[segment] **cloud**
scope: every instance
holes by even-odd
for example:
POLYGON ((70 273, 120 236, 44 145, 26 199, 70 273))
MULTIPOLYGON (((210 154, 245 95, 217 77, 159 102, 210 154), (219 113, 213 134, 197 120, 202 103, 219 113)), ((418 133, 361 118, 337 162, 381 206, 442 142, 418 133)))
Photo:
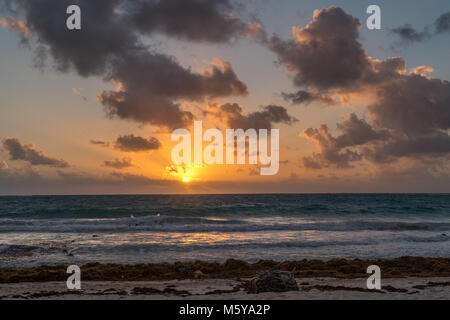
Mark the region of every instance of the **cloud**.
POLYGON ((336 144, 339 148, 343 148, 351 146, 356 146, 365 144, 371 141, 385 139, 389 137, 388 130, 376 131, 363 119, 359 119, 354 113, 351 113, 348 119, 340 123, 337 123, 337 128, 342 134, 336 138, 336 144))
POLYGON ((450 12, 446 12, 438 17, 435 22, 435 29, 437 33, 440 33, 450 31, 450 12))
POLYGON ((81 91, 83 89, 72 88, 73 93, 82 97, 83 100, 87 102, 88 101, 87 97, 82 94, 81 91))
POLYGON ((224 43, 245 35, 248 29, 247 25, 231 14, 236 9, 234 2, 227 0, 181 0, 147 1, 139 0, 132 4, 132 19, 139 31, 145 34, 150 34, 157 32, 180 39, 191 41, 200 41, 216 43, 224 43))
POLYGON ((133 1, 129 0, 80 0, 76 1, 66 0, 55 1, 51 0, 10 0, 7 4, 14 3, 14 6, 4 6, 12 19, 22 18, 36 44, 35 53, 35 65, 43 66, 50 56, 57 70, 64 72, 75 72, 83 77, 96 76, 116 84, 116 90, 102 92, 97 97, 106 109, 108 115, 152 125, 173 128, 184 126, 193 119, 192 112, 181 110, 181 103, 186 100, 191 101, 230 96, 245 96, 248 88, 238 77, 228 62, 211 65, 209 69, 198 73, 182 66, 173 57, 159 52, 153 45, 151 49, 142 43, 141 36, 156 32, 163 33, 170 37, 183 38, 193 41, 226 42, 240 34, 243 23, 228 14, 234 9, 231 2, 223 0, 206 1, 202 0, 173 0, 157 2, 150 0, 133 1), (82 29, 75 32, 64 27, 66 23, 66 8, 72 4, 77 4, 83 9, 82 29), (143 19, 143 13, 154 18, 154 20, 143 19), (177 23, 176 17, 181 18, 177 23))
POLYGON ((46 155, 41 151, 36 151, 34 144, 22 145, 18 138, 6 138, 2 140, 4 150, 5 149, 10 155, 10 160, 22 160, 28 162, 29 164, 38 166, 39 165, 55 167, 60 168, 66 168, 70 165, 64 160, 60 159, 52 158, 46 155))
POLYGON ((104 147, 109 147, 109 142, 102 141, 98 140, 95 140, 91 139, 90 141, 90 145, 91 144, 104 147))
POLYGON ((176 192, 183 193, 183 186, 182 182, 157 179, 153 179, 142 175, 136 175, 116 172, 106 175, 94 175, 76 171, 70 172, 58 170, 56 177, 50 177, 40 176, 30 165, 20 169, 11 169, 0 171, 0 194, 4 195, 37 194, 110 194, 123 194, 160 193, 176 192))
POLYGON ((384 141, 390 137, 388 130, 376 131, 363 119, 359 119, 353 112, 346 120, 337 124, 337 128, 341 133, 338 137, 333 137, 327 125, 323 124, 318 129, 310 128, 303 131, 301 135, 315 142, 320 149, 320 153, 316 153, 311 156, 303 158, 303 163, 306 168, 313 169, 320 169, 324 167, 336 166, 338 168, 352 168, 351 162, 362 160, 364 155, 361 151, 356 148, 377 141, 384 141))
POLYGON ((4 160, 0 161, 0 171, 8 169, 8 163, 7 165, 6 161, 2 161, 4 160))
POLYGON ((447 171, 434 171, 427 165, 399 168, 388 164, 380 167, 375 173, 368 172, 366 176, 349 176, 344 179, 339 179, 332 175, 323 175, 319 178, 297 177, 293 175, 288 179, 283 179, 271 182, 269 191, 266 183, 261 183, 260 179, 235 182, 237 181, 205 181, 186 184, 180 181, 155 179, 141 175, 128 174, 124 172, 115 172, 105 175, 95 175, 77 172, 58 171, 58 176, 54 178, 41 177, 29 166, 16 170, 10 169, 0 172, 0 195, 7 195, 30 194, 34 195, 57 194, 158 194, 177 193, 181 194, 192 193, 265 193, 312 192, 328 193, 343 192, 353 193, 358 192, 405 192, 418 193, 427 192, 446 193, 450 192, 450 177, 447 171), (367 183, 369 178, 371 183, 367 183))
POLYGON ((402 26, 392 29, 391 32, 396 35, 400 38, 400 42, 394 44, 394 48, 397 46, 410 44, 416 42, 423 42, 432 38, 433 37, 442 33, 450 31, 450 11, 442 14, 436 19, 432 25, 428 25, 424 27, 422 31, 419 31, 410 24, 406 24, 402 26))
POLYGON ((191 112, 181 110, 180 104, 176 102, 183 98, 193 101, 200 101, 205 98, 216 98, 230 96, 247 96, 247 86, 239 80, 231 65, 223 61, 217 62, 208 69, 199 74, 193 73, 187 69, 181 68, 175 60, 165 55, 155 54, 140 54, 117 62, 116 68, 110 75, 109 79, 118 85, 116 91, 103 92, 98 98, 112 116, 117 116, 124 119, 132 119, 139 122, 166 126, 173 129, 187 126, 194 119, 191 112))
POLYGON ((368 107, 367 115, 372 123, 357 119, 355 115, 351 115, 348 121, 336 124, 338 128, 343 134, 337 137, 332 137, 326 125, 322 125, 320 129, 310 129, 304 132, 305 136, 315 141, 320 148, 321 153, 313 159, 308 159, 308 165, 314 160, 322 164, 335 164, 339 167, 346 167, 349 162, 360 160, 364 158, 375 163, 382 163, 391 162, 403 157, 408 157, 427 161, 433 159, 438 162, 439 157, 446 157, 450 152, 450 137, 448 133, 450 128, 450 82, 443 80, 426 77, 415 73, 399 75, 376 87, 374 99, 368 107), (359 153, 357 158, 348 152, 348 147, 355 147, 350 151, 359 153))
POLYGON ((126 169, 134 166, 132 163, 132 162, 131 158, 128 158, 118 159, 117 158, 113 160, 108 160, 104 162, 104 166, 116 169, 126 169))
POLYGON ((376 126, 393 129, 398 131, 412 138, 417 135, 424 134, 435 133, 442 130, 444 131, 450 128, 450 82, 434 78, 429 78, 414 74, 409 75, 402 75, 397 78, 383 84, 376 88, 376 102, 368 106, 369 114, 376 126))
POLYGON ((328 105, 331 105, 335 104, 335 100, 328 96, 323 94, 310 91, 302 90, 300 90, 294 93, 282 93, 282 97, 287 101, 291 102, 293 104, 308 104, 312 102, 317 102, 328 105))
POLYGON ((296 86, 313 86, 319 89, 328 89, 336 87, 347 86, 361 79, 370 66, 367 55, 362 46, 357 40, 361 24, 359 20, 346 13, 341 8, 331 7, 326 9, 314 11, 313 21, 303 28, 293 27, 292 32, 295 39, 283 40, 277 35, 262 37, 260 42, 276 54, 280 63, 294 76, 293 81, 296 86))
POLYGON ((370 58, 358 40, 361 24, 359 20, 337 7, 330 7, 322 10, 315 10, 312 22, 302 28, 292 27, 293 39, 285 40, 276 35, 269 36, 262 30, 258 39, 260 43, 276 54, 279 63, 283 65, 289 74, 293 75, 294 85, 302 89, 295 93, 282 95, 288 100, 307 103, 316 100, 329 103, 335 100, 329 95, 336 94, 358 93, 368 87, 372 87, 385 82, 406 71, 406 65, 404 59, 400 57, 389 58, 383 61, 370 58))
POLYGON ((29 38, 30 38, 31 33, 24 21, 22 21, 15 17, 10 17, 6 18, 0 18, 0 25, 4 28, 10 31, 15 32, 16 32, 21 35, 23 43, 27 43, 29 38))
POLYGON ((409 24, 408 24, 392 29, 391 32, 396 35, 400 38, 402 44, 406 44, 414 42, 422 42, 431 38, 432 34, 430 33, 429 28, 426 28, 422 31, 418 31, 409 24))
POLYGON ((270 129, 276 123, 282 123, 290 125, 298 121, 296 118, 288 114, 286 108, 272 104, 267 106, 262 107, 262 111, 258 111, 246 114, 244 114, 241 106, 237 103, 215 104, 210 103, 204 113, 207 115, 212 115, 218 119, 226 123, 229 128, 238 129, 243 129, 245 130, 250 128, 259 129, 270 129))
POLYGON ((419 75, 424 77, 434 72, 434 68, 433 68, 429 66, 421 65, 423 66, 418 66, 412 69, 410 73, 413 74, 419 75))
MULTIPOLYGON (((358 98, 365 103, 367 119, 358 119, 353 113, 346 121, 336 124, 342 135, 333 136, 330 131, 328 125, 324 124, 317 129, 309 128, 303 132, 303 136, 314 141, 321 151, 303 159, 306 166, 310 168, 319 168, 333 166, 344 168, 352 167, 352 163, 365 159, 372 162, 383 163, 405 157, 415 158, 424 161, 438 157, 446 157, 449 151, 450 107, 450 82, 427 76, 434 69, 424 66, 415 67, 410 74, 406 73, 406 64, 403 58, 397 57, 381 60, 370 58, 358 41, 360 25, 359 21, 339 8, 331 7, 314 12, 313 21, 303 28, 293 27, 293 40, 283 40, 278 35, 269 36, 259 27, 257 40, 277 55, 279 61, 293 77, 294 84, 301 89, 296 93, 282 95, 285 99, 300 103, 307 103, 318 100, 345 101, 347 96, 358 98)), ((445 30, 446 14, 441 17, 441 30, 445 30)))
POLYGON ((120 151, 129 152, 143 152, 160 149, 161 145, 160 141, 153 137, 147 139, 139 136, 134 136, 134 134, 129 134, 131 135, 126 135, 118 137, 115 143, 114 147, 120 151))

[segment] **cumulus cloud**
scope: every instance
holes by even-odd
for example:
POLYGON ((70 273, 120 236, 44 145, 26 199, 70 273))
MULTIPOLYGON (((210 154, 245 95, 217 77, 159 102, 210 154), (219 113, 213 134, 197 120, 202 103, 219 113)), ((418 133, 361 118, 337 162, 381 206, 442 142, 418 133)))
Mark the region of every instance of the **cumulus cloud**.
MULTIPOLYGON (((257 39, 277 55, 279 61, 293 77, 294 84, 301 89, 296 93, 282 95, 285 99, 300 103, 307 103, 321 99, 325 101, 350 95, 366 101, 367 119, 359 119, 353 114, 345 121, 336 125, 342 134, 336 137, 331 134, 328 125, 324 124, 317 129, 309 128, 303 132, 303 136, 314 141, 319 148, 320 152, 304 159, 304 164, 311 168, 327 167, 333 165, 344 168, 350 167, 351 163, 364 159, 375 162, 392 161, 400 157, 432 158, 438 156, 444 157, 448 153, 450 121, 450 82, 427 76, 433 70, 429 67, 419 66, 410 73, 406 73, 406 63, 402 57, 394 57, 383 60, 371 58, 358 40, 359 36, 360 22, 339 8, 332 7, 314 11, 313 21, 302 28, 293 27, 293 39, 285 40, 276 35, 268 36, 260 27, 257 39)), ((445 30, 446 15, 441 15, 440 30, 445 30)))
POLYGON ((126 169, 134 166, 132 163, 132 162, 131 158, 128 158, 118 159, 117 158, 113 160, 108 160, 104 162, 104 166, 107 167, 108 167, 121 170, 122 169, 126 169))
POLYGON ((117 90, 104 92, 97 97, 107 109, 110 115, 126 119, 132 119, 140 122, 166 126, 173 129, 185 126, 193 120, 193 114, 188 111, 183 111, 177 101, 181 99, 187 99, 193 101, 200 101, 205 98, 214 98, 230 96, 247 96, 247 86, 240 81, 229 63, 221 61, 210 66, 210 68, 201 73, 194 73, 187 69, 181 68, 173 58, 159 54, 140 54, 116 62, 116 69, 109 76, 110 80, 117 84, 117 90))
POLYGON ((100 93, 97 99, 105 106, 108 115, 154 125, 172 128, 183 126, 192 120, 192 113, 182 110, 181 103, 185 100, 197 101, 207 98, 234 96, 243 96, 247 94, 247 87, 238 77, 229 64, 225 62, 213 65, 206 71, 197 73, 182 66, 171 56, 158 52, 156 48, 149 49, 141 40, 141 36, 157 32, 163 33, 168 36, 187 39, 191 41, 226 42, 242 33, 243 23, 229 14, 233 9, 232 3, 225 0, 206 1, 202 0, 137 1, 125 0, 62 0, 58 1, 48 0, 37 1, 31 0, 0 0, 10 5, 4 6, 12 19, 22 18, 36 44, 36 64, 42 66, 50 56, 56 68, 62 72, 74 71, 81 76, 97 76, 117 84, 117 90, 100 93), (83 8, 82 29, 75 32, 65 29, 66 9, 71 4, 76 4, 83 8))
POLYGON ((336 143, 338 147, 343 148, 351 146, 355 146, 362 145, 368 142, 381 139, 385 139, 389 137, 389 132, 386 130, 379 131, 375 131, 364 119, 360 119, 352 112, 347 120, 336 124, 338 129, 342 134, 336 138, 336 143))
POLYGON ((323 124, 318 129, 310 128, 303 131, 301 135, 315 142, 320 149, 320 153, 316 153, 312 156, 303 158, 303 163, 305 167, 312 169, 320 169, 324 167, 335 166, 339 168, 348 168, 352 167, 351 162, 358 161, 363 158, 363 154, 354 148, 359 146, 366 145, 371 142, 388 139, 390 134, 385 130, 377 132, 363 119, 359 119, 353 112, 349 118, 337 124, 337 128, 341 133, 338 137, 333 137, 327 125, 323 124))
POLYGON ((41 165, 54 167, 61 168, 66 168, 70 166, 65 160, 53 158, 46 155, 41 151, 36 150, 34 145, 32 144, 23 145, 18 138, 6 138, 2 140, 3 147, 9 154, 11 160, 22 160, 27 162, 32 165, 41 165))
MULTIPOLYGON (((342 131, 342 135, 335 137, 331 136, 326 125, 318 129, 311 128, 304 132, 305 136, 315 141, 321 150, 320 157, 314 157, 316 162, 328 164, 334 163, 339 167, 344 167, 350 162, 359 160, 363 158, 376 163, 390 162, 403 157, 411 157, 424 160, 432 158, 444 157, 450 153, 450 138, 449 134, 450 124, 450 82, 422 76, 416 72, 407 75, 403 74, 392 78, 374 88, 374 100, 368 107, 367 115, 371 123, 357 119, 355 115, 351 115, 349 120, 337 124, 338 130, 342 131), (347 151, 349 147, 356 147, 359 156, 355 157, 347 151), (341 152, 345 152, 345 156, 340 158, 333 155, 342 155, 341 152)), ((307 164, 311 164, 312 159, 308 159, 307 164)))
POLYGON ((313 86, 320 89, 327 89, 351 84, 359 80, 370 67, 370 63, 362 46, 357 40, 361 24, 359 20, 346 13, 341 8, 331 7, 326 9, 314 11, 313 21, 303 28, 293 27, 292 31, 294 39, 285 40, 276 35, 262 37, 260 42, 276 54, 280 63, 294 76, 294 84, 298 86, 313 86))
POLYGON ((441 130, 445 131, 450 128, 450 82, 434 78, 429 78, 414 74, 409 75, 403 75, 395 79, 377 87, 377 101, 369 106, 369 114, 376 126, 394 129, 411 137, 418 134, 424 134, 435 133, 441 130))
POLYGON ((245 115, 243 109, 238 103, 227 103, 222 105, 216 104, 209 104, 207 110, 203 111, 207 115, 212 115, 217 118, 226 123, 227 127, 236 129, 240 128, 245 130, 250 128, 259 129, 270 129, 276 123, 282 123, 290 125, 298 121, 295 117, 291 116, 284 107, 272 104, 267 106, 262 107, 262 110, 246 114, 245 115))
POLYGON ((260 26, 257 39, 260 43, 276 54, 278 61, 293 77, 294 85, 302 89, 297 92, 289 94, 284 93, 283 97, 291 102, 306 103, 316 100, 329 104, 335 100, 331 98, 331 94, 359 93, 369 87, 372 88, 397 78, 406 71, 406 64, 403 58, 395 57, 384 60, 373 59, 367 54, 362 45, 358 40, 361 24, 359 20, 336 6, 314 11, 313 21, 302 28, 296 27, 292 28, 293 38, 286 40, 277 35, 268 36, 260 26))
POLYGON ((129 134, 131 135, 126 135, 118 137, 114 145, 115 148, 121 151, 128 152, 143 152, 160 149, 161 145, 159 140, 153 137, 147 139, 139 136, 135 136, 134 134, 129 134))

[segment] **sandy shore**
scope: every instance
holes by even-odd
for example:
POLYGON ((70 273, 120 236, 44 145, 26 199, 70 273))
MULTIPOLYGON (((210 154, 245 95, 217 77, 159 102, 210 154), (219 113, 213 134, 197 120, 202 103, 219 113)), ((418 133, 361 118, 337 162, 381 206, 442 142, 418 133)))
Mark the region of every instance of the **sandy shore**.
POLYGON ((230 299, 450 299, 450 258, 403 257, 394 259, 363 260, 357 259, 352 260, 338 259, 328 261, 308 260, 278 262, 267 260, 252 263, 236 260, 229 260, 223 263, 201 261, 131 265, 90 263, 81 267, 82 290, 69 292, 66 286, 67 274, 67 266, 43 266, 22 269, 0 268, 0 299, 198 299, 202 300, 213 299, 225 300, 230 299), (251 294, 247 293, 247 280, 266 270, 289 270, 295 277, 300 290, 292 292, 251 294), (381 268, 382 290, 376 291, 366 289, 366 281, 369 275, 365 272, 370 265, 377 265, 381 268), (196 278, 200 272, 200 280, 196 278))
POLYGON ((158 300, 162 299, 205 300, 308 300, 315 299, 326 300, 331 299, 335 300, 342 299, 395 299, 450 299, 450 278, 419 278, 387 279, 382 282, 382 290, 378 291, 366 290, 366 278, 358 279, 311 278, 303 280, 297 279, 300 291, 273 293, 248 294, 242 289, 236 289, 243 283, 237 280, 221 279, 183 280, 142 282, 84 281, 80 291, 68 291, 65 282, 21 283, 0 285, 0 299, 90 299, 121 299, 158 300))

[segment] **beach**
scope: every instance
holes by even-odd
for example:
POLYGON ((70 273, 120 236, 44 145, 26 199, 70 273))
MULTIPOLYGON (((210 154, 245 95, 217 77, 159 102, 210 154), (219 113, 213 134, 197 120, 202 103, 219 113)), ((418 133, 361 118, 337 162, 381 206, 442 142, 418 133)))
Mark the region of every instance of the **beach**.
POLYGON ((0 197, 0 298, 6 299, 263 299, 449 299, 450 263, 450 204, 448 195, 365 195, 361 194, 325 195, 237 195, 89 196, 0 197), (248 280, 270 270, 289 272, 298 284, 299 291, 252 293, 248 288, 248 280), (81 267, 82 291, 67 291, 68 265, 81 267), (382 290, 367 290, 368 267, 374 265, 380 267, 382 290))
POLYGON ((93 263, 81 267, 81 290, 68 290, 66 284, 67 275, 65 266, 44 266, 22 269, 0 268, 0 299, 142 299, 225 300, 262 300, 281 299, 285 300, 362 299, 450 299, 450 258, 440 258, 401 257, 397 259, 363 260, 351 260, 337 259, 328 261, 312 260, 278 262, 265 260, 253 264, 236 260, 229 260, 224 263, 206 262, 144 264, 138 265, 101 264, 93 263), (286 292, 265 292, 256 294, 248 292, 248 281, 262 272, 274 269, 290 271, 295 277, 299 290, 286 292), (365 272, 367 266, 375 264, 381 267, 381 290, 368 290, 366 283, 368 276, 365 272))

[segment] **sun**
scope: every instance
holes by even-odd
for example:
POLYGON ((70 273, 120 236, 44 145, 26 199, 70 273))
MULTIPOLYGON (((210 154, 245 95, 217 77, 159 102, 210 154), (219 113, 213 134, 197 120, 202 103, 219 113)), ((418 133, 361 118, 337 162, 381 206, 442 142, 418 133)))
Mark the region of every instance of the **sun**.
POLYGON ((187 183, 191 180, 189 178, 185 178, 184 177, 183 182, 187 183))

